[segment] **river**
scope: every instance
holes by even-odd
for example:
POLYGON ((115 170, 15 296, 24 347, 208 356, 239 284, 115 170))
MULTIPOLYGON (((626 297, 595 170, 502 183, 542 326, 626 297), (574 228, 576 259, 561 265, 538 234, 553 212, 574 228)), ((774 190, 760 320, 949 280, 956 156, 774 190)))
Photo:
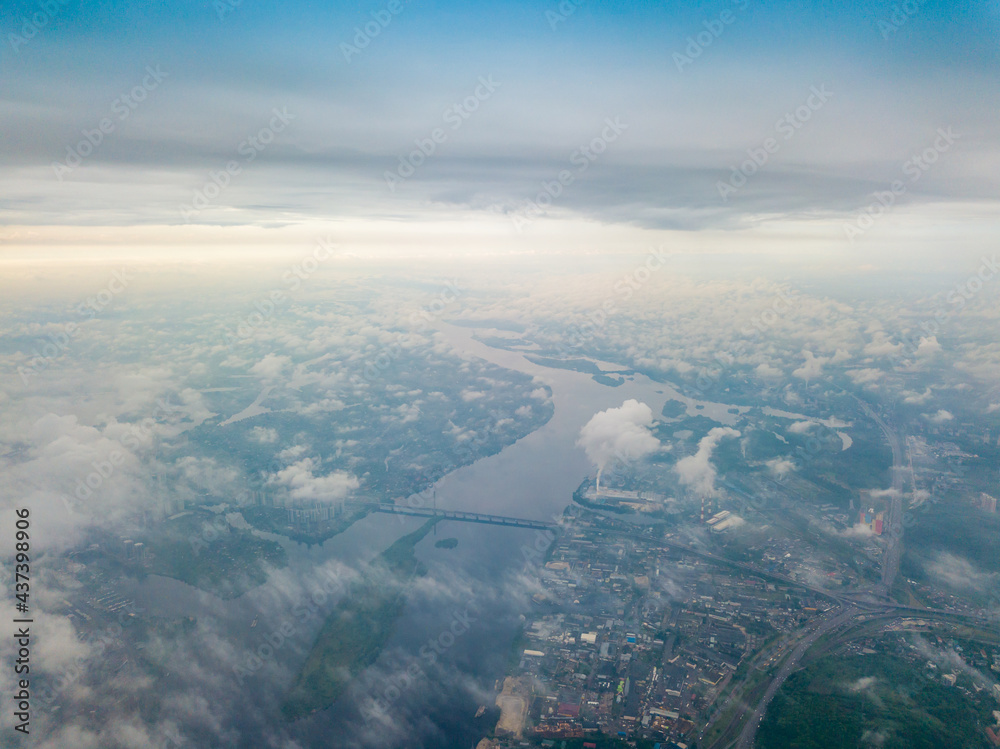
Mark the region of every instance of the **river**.
MULTIPOLYGON (((476 720, 477 705, 493 706, 493 683, 504 675, 513 641, 532 592, 532 575, 524 573, 526 551, 535 548, 540 531, 444 521, 416 549, 429 574, 414 582, 414 592, 396 630, 377 663, 338 704, 283 729, 277 709, 288 685, 303 662, 325 616, 339 596, 334 592, 307 621, 293 613, 317 587, 321 568, 336 573, 374 557, 399 537, 420 526, 422 519, 373 514, 321 545, 305 546, 274 536, 288 550, 288 568, 274 572, 266 583, 236 600, 224 601, 172 579, 150 576, 132 591, 138 605, 157 615, 176 616, 178 611, 209 623, 208 630, 236 652, 259 649, 267 636, 291 626, 292 632, 253 678, 237 689, 230 703, 219 702, 220 721, 238 727, 242 734, 289 732, 302 746, 415 747, 467 749, 491 728, 497 714, 491 710, 476 720), (379 698, 386 712, 365 722, 359 706, 371 705, 371 698, 379 698), (416 679, 400 679, 397 675, 410 663, 418 664, 416 679), (455 549, 436 548, 435 541, 449 536, 459 541, 455 549), (420 654, 436 644, 434 665, 420 654)), ((594 470, 576 443, 580 428, 596 413, 634 397, 659 414, 668 398, 682 401, 690 415, 699 414, 728 425, 748 408, 687 398, 666 384, 635 373, 617 388, 598 383, 588 374, 528 362, 523 353, 490 347, 474 339, 476 329, 440 324, 440 332, 462 357, 476 357, 537 378, 551 388, 555 414, 545 425, 499 452, 442 477, 432 492, 437 507, 547 520, 560 515, 582 479, 594 470)), ((258 746, 256 738, 244 738, 235 745, 258 746)), ((807 419, 802 415, 780 412, 781 417, 807 419)))

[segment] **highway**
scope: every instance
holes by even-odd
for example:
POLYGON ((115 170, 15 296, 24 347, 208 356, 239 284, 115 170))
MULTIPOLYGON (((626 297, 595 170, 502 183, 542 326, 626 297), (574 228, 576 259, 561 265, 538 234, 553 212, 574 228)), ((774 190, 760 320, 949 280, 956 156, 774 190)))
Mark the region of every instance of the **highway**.
POLYGON ((818 638, 828 632, 841 626, 861 612, 855 608, 849 608, 838 613, 831 612, 821 620, 813 631, 802 639, 794 650, 784 661, 779 671, 772 680, 759 703, 744 727, 736 744, 737 749, 750 749, 753 745, 761 721, 771 701, 786 679, 795 669, 799 660, 818 638))
POLYGON ((892 481, 892 494, 889 510, 884 524, 887 531, 888 545, 882 561, 882 576, 879 591, 884 597, 889 597, 899 569, 902 551, 903 523, 903 512, 902 507, 904 468, 904 456, 899 435, 865 402, 856 396, 853 396, 867 416, 876 422, 888 442, 893 454, 892 481))
MULTIPOLYGON (((905 454, 899 434, 866 403, 855 396, 861 408, 879 427, 892 451, 892 494, 885 520, 887 544, 881 567, 881 580, 875 591, 883 600, 874 600, 867 594, 860 593, 835 594, 780 575, 763 571, 753 565, 729 560, 676 543, 662 542, 667 546, 732 566, 739 567, 766 578, 778 579, 822 595, 837 602, 838 606, 825 614, 821 619, 784 636, 752 659, 749 674, 795 643, 794 649, 781 663, 780 669, 768 683, 752 712, 750 704, 745 704, 729 718, 728 723, 710 749, 749 749, 753 747, 760 724, 771 702, 789 675, 795 671, 803 657, 820 637, 841 627, 845 637, 838 636, 823 652, 843 641, 848 633, 860 625, 892 616, 917 616, 933 620, 950 619, 953 623, 989 621, 983 613, 972 614, 898 604, 889 598, 899 571, 903 547, 903 492, 906 469, 904 465, 905 454), (738 739, 731 738, 742 722, 743 726, 738 739)), ((742 692, 739 685, 735 685, 727 701, 714 712, 715 718, 722 718, 735 700, 751 700, 760 693, 761 685, 754 688, 750 694, 742 692)), ((709 729, 707 725, 699 737, 699 741, 709 729)), ((909 469, 912 482, 912 463, 909 469)))
MULTIPOLYGON (((877 591, 884 597, 888 599, 899 570, 902 551, 903 521, 902 497, 903 493, 904 457, 899 435, 866 403, 855 396, 856 400, 866 415, 876 422, 888 442, 893 455, 892 478, 892 494, 885 522, 888 544, 882 560, 881 583, 877 591)), ((749 749, 753 746, 758 728, 772 699, 786 679, 795 669, 800 659, 816 640, 827 632, 845 624, 862 611, 856 605, 822 621, 817 628, 800 640, 792 654, 784 661, 778 674, 772 679, 759 703, 747 721, 735 745, 736 749, 749 749)), ((884 610, 910 607, 895 606, 891 601, 880 606, 869 604, 869 608, 884 610)), ((842 604, 847 597, 836 597, 842 604)))
MULTIPOLYGON (((745 704, 731 718, 714 747, 726 746, 732 749, 752 749, 761 722, 772 700, 789 676, 798 668, 799 662, 819 638, 850 623, 846 631, 863 622, 885 616, 915 614, 969 620, 982 618, 949 611, 908 606, 888 600, 899 570, 902 551, 903 517, 904 453, 899 435, 867 403, 855 397, 861 408, 880 428, 892 451, 892 495, 885 519, 887 547, 882 560, 881 581, 874 592, 885 600, 873 600, 870 595, 855 593, 836 593, 809 585, 781 574, 766 571, 752 564, 733 560, 684 544, 657 538, 656 543, 720 564, 742 569, 751 574, 786 583, 822 596, 834 602, 836 606, 818 619, 793 632, 788 633, 763 652, 754 657, 751 673, 763 663, 781 654, 794 644, 794 649, 782 660, 779 671, 771 678, 751 713, 751 704, 745 704), (730 738, 742 723, 742 729, 735 741, 730 738)), ((376 509, 381 512, 447 517, 455 520, 544 529, 551 528, 552 524, 516 518, 380 504, 376 509)), ((730 697, 714 714, 721 718, 736 699, 746 699, 752 695, 743 694, 736 684, 730 697)), ((634 536, 650 541, 649 536, 625 529, 618 528, 609 531, 617 535, 634 536)), ((759 686, 752 691, 759 693, 759 686)))
MULTIPOLYGON (((761 694, 752 712, 750 703, 744 705, 730 717, 727 724, 714 742, 706 745, 707 749, 748 749, 753 746, 758 728, 774 696, 788 676, 795 671, 808 653, 810 661, 823 657, 850 640, 870 635, 856 631, 859 627, 883 620, 883 628, 895 619, 912 616, 910 608, 886 604, 881 611, 863 610, 852 606, 847 608, 839 607, 826 613, 819 621, 815 621, 796 631, 787 633, 765 650, 754 656, 749 674, 774 658, 787 650, 794 643, 794 650, 782 664, 781 669, 771 680, 762 694, 760 684, 749 694, 741 691, 736 684, 727 700, 715 713, 715 718, 722 718, 735 700, 753 700, 756 694, 761 694), (841 632, 818 652, 809 653, 820 637, 839 628, 841 632), (734 733, 742 722, 743 726, 738 739, 734 739, 734 733)), ((921 618, 932 620, 958 619, 957 625, 970 617, 954 612, 912 609, 921 613, 921 618)), ((711 725, 709 722, 699 735, 699 744, 711 725)))
MULTIPOLYGON (((794 641, 796 633, 786 633, 777 641, 758 653, 751 659, 747 674, 748 679, 752 677, 754 672, 763 670, 763 664, 769 663, 794 641)), ((750 696, 741 690, 741 684, 735 684, 726 701, 714 711, 713 718, 703 728, 698 737, 698 743, 700 747, 706 733, 714 724, 718 720, 725 716, 735 702, 742 702, 750 696)), ((716 740, 712 743, 707 745, 708 749, 730 746, 733 740, 730 736, 740 725, 747 715, 750 705, 745 703, 739 711, 734 712, 716 740)))
MULTIPOLYGON (((670 548, 720 564, 741 569, 761 578, 778 581, 816 594, 838 603, 879 610, 883 609, 888 605, 896 606, 896 604, 888 604, 884 602, 857 598, 858 594, 844 593, 836 593, 829 590, 813 586, 780 573, 771 572, 750 563, 733 560, 684 544, 664 539, 655 539, 656 544, 670 548)), ((612 532, 618 535, 633 537, 649 542, 650 536, 632 531, 615 528, 612 532)))

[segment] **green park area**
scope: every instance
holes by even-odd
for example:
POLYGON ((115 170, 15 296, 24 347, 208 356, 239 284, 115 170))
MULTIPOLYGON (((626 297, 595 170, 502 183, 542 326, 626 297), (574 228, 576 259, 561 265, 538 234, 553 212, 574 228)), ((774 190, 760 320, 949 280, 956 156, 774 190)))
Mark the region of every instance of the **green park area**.
POLYGON ((762 749, 852 749, 871 746, 886 749, 985 749, 989 746, 985 733, 978 727, 988 715, 986 708, 977 706, 956 687, 947 685, 922 671, 922 661, 915 662, 885 654, 846 656, 839 655, 828 657, 791 676, 776 696, 760 728, 756 745, 762 749))
POLYGON ((430 520, 417 530, 399 539, 380 555, 329 616, 282 706, 282 711, 286 718, 293 720, 330 706, 341 696, 353 678, 375 662, 392 633, 405 604, 407 581, 421 571, 413 550, 437 522, 436 518, 430 520))
POLYGON ((279 543, 260 538, 249 531, 231 527, 208 513, 196 511, 166 522, 144 541, 150 557, 149 572, 176 579, 225 599, 235 598, 266 581, 268 568, 286 566, 286 553, 279 543))

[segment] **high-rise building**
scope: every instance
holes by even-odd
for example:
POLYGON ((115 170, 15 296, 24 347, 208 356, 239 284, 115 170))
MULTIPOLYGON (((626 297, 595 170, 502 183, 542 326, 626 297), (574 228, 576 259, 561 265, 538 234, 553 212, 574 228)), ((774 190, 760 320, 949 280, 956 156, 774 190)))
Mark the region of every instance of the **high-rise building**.
POLYGON ((864 525, 868 527, 877 535, 881 535, 884 527, 884 512, 875 512, 874 507, 867 510, 860 510, 858 517, 858 525, 864 525))
POLYGON ((343 512, 343 502, 332 503, 324 503, 314 502, 308 505, 287 508, 288 520, 293 527, 300 530, 310 530, 319 525, 331 522, 343 512))

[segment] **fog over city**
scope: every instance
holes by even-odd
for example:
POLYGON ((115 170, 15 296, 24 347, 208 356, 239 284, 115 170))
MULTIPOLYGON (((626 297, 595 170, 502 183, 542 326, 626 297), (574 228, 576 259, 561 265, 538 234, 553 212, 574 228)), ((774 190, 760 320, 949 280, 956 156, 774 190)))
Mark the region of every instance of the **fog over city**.
POLYGON ((159 749, 166 747, 513 749, 522 746, 735 749, 1000 746, 1000 327, 998 3, 795 3, 772 7, 741 0, 665 5, 574 0, 538 4, 383 1, 325 6, 226 0, 139 6, 15 0, 0 16, 0 539, 0 746, 52 749, 159 749))

